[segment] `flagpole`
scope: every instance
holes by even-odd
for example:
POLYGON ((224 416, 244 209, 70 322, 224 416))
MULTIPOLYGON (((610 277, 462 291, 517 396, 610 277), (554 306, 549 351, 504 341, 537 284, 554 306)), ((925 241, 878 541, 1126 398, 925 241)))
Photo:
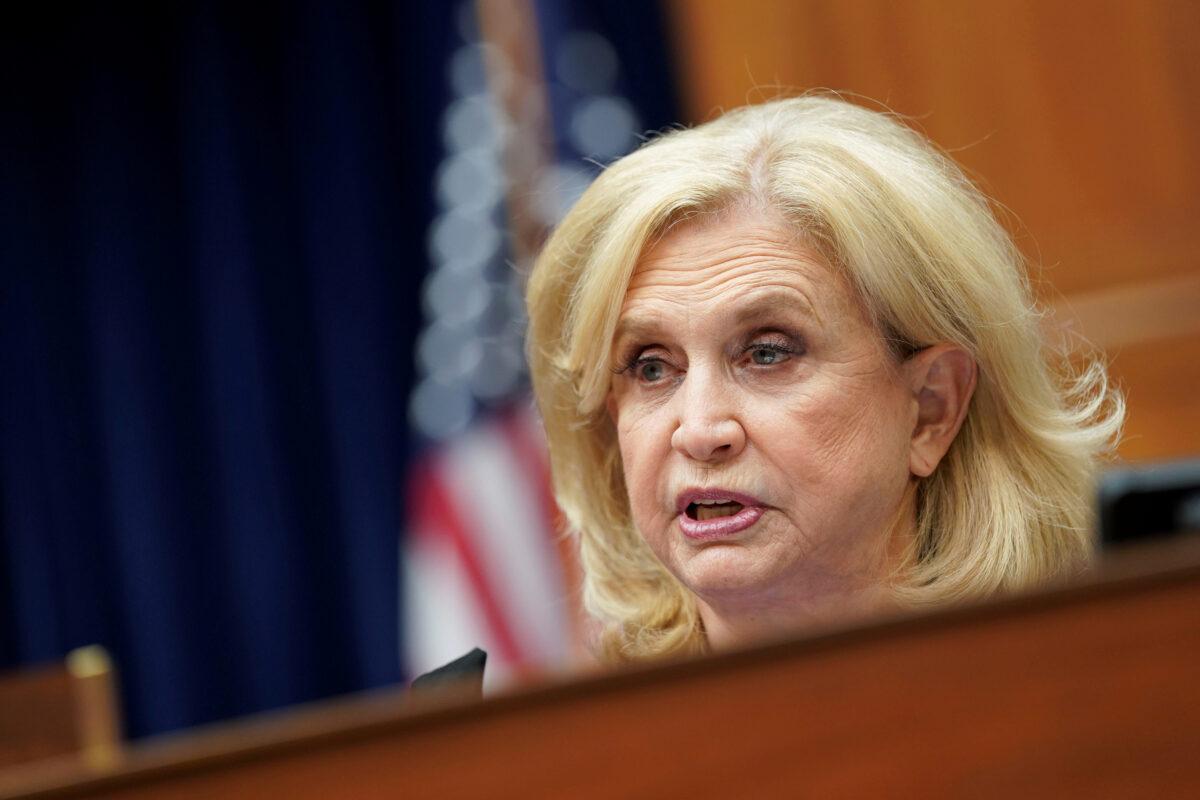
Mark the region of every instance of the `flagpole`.
MULTIPOLYGON (((512 127, 503 151, 503 168, 505 179, 505 205, 515 266, 524 281, 548 233, 548 228, 534 207, 539 177, 554 163, 554 137, 536 13, 532 0, 476 0, 476 13, 482 42, 491 47, 495 57, 484 61, 489 90, 512 127)), ((551 492, 549 528, 562 570, 569 605, 573 647, 577 654, 585 655, 584 615, 581 598, 582 576, 574 537, 567 535, 562 515, 553 500, 548 469, 543 475, 547 491, 551 492)))

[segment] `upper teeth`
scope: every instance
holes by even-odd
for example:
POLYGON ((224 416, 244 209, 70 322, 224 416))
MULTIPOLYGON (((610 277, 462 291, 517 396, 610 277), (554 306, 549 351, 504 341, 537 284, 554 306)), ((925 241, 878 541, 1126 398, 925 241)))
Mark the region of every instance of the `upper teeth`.
POLYGON ((732 502, 732 501, 725 499, 699 499, 694 502, 699 505, 711 505, 724 504, 732 502))

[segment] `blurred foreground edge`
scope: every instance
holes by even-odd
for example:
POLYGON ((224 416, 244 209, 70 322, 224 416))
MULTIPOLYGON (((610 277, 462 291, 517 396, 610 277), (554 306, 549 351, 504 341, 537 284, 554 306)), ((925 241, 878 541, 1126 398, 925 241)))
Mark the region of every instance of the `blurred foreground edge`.
POLYGON ((520 691, 478 702, 447 702, 432 706, 396 692, 370 694, 136 744, 106 773, 69 759, 0 774, 0 797, 192 798, 229 796, 348 797, 441 796, 723 796, 757 794, 888 796, 1200 796, 1200 681, 1200 537, 1184 537, 1130 548, 1106 557, 1093 575, 1073 584, 983 604, 894 619, 701 660, 646 667, 520 691))
POLYGON ((59 756, 77 759, 90 769, 101 772, 115 768, 120 760, 122 723, 117 696, 116 674, 107 651, 99 646, 93 645, 72 650, 62 662, 19 669, 0 675, 0 782, 3 778, 3 769, 59 756))

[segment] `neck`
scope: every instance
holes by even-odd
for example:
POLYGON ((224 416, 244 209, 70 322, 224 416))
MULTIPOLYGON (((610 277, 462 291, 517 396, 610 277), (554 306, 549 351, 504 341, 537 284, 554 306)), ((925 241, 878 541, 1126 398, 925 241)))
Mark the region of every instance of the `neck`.
POLYGON ((710 650, 721 651, 774 640, 790 635, 801 635, 835 627, 863 619, 888 607, 889 595, 884 586, 877 583, 832 591, 783 606, 766 604, 757 607, 745 604, 698 600, 699 611, 710 650))

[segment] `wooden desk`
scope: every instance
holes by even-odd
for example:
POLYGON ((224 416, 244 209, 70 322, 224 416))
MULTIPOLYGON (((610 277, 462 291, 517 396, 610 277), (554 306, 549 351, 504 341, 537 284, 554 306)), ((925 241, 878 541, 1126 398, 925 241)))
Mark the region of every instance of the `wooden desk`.
POLYGON ((9 775, 0 792, 7 797, 220 798, 568 797, 915 796, 1025 797, 1200 796, 1200 542, 1187 540, 1122 555, 1084 583, 985 605, 899 619, 733 654, 536 688, 471 705, 414 710, 399 693, 359 697, 141 744, 108 774, 98 775, 67 761, 9 775))

